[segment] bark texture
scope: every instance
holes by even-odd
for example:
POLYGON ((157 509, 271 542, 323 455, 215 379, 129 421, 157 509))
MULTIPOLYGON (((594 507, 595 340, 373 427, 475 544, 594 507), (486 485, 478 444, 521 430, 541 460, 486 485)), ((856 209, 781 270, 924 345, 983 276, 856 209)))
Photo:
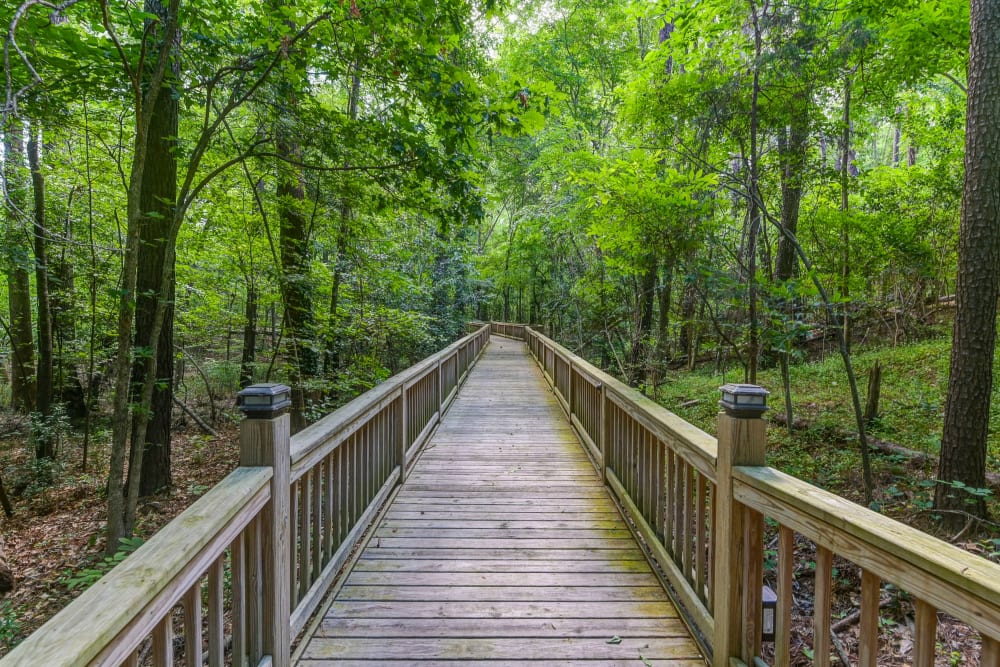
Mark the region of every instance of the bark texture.
MULTIPOLYGON (((34 204, 33 213, 33 243, 34 247, 37 308, 38 357, 36 371, 36 399, 35 410, 43 419, 51 416, 53 403, 53 380, 54 374, 53 337, 47 256, 47 239, 45 193, 45 180, 41 168, 37 133, 33 130, 27 146, 34 204)), ((47 428, 41 428, 35 435, 35 453, 37 459, 56 459, 55 442, 47 428)))
MULTIPOLYGON (((964 191, 962 203, 956 295, 957 301, 938 477, 946 483, 958 481, 969 487, 980 488, 985 486, 986 449, 996 334, 997 299, 1000 294, 1000 0, 972 0, 964 191)), ((944 484, 937 486, 935 508, 985 515, 986 507, 983 499, 944 484)), ((965 521, 961 514, 951 513, 944 516, 949 523, 960 524, 965 521)))
POLYGON ((25 415, 34 409, 35 397, 34 366, 35 362, 29 269, 32 261, 29 249, 28 235, 23 223, 27 218, 28 183, 23 140, 20 125, 12 124, 4 134, 4 174, 7 196, 4 206, 7 220, 4 243, 4 260, 8 285, 9 329, 7 333, 11 341, 11 395, 13 409, 25 415))
MULTIPOLYGON (((164 85, 151 110, 146 163, 142 176, 140 199, 138 271, 136 277, 136 303, 134 345, 136 350, 151 349, 151 336, 158 303, 162 300, 166 307, 157 347, 156 383, 145 432, 138 494, 145 497, 171 485, 171 420, 173 377, 173 316, 174 280, 170 279, 166 293, 161 292, 171 228, 175 215, 177 188, 177 162, 175 154, 179 114, 174 84, 179 74, 179 60, 173 57, 164 85)), ((148 373, 147 355, 137 354, 132 370, 133 400, 138 400, 148 373)), ((166 9, 158 3, 147 2, 147 11, 154 11, 166 22, 166 9)), ((131 449, 139 446, 136 437, 138 430, 133 423, 131 449)), ((173 275, 173 265, 167 269, 173 275)))

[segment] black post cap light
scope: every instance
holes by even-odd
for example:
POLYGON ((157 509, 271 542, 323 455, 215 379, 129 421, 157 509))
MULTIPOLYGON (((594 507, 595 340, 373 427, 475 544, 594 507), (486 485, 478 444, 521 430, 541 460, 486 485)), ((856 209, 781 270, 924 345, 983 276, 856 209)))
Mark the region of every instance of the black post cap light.
POLYGON ((766 399, 770 392, 759 386, 750 384, 735 384, 731 383, 719 387, 723 397, 718 403, 728 415, 733 417, 748 418, 760 417, 767 408, 766 399))
POLYGON ((246 418, 257 419, 266 419, 280 416, 291 404, 290 394, 291 390, 287 385, 277 383, 262 383, 249 386, 238 392, 238 405, 246 418))

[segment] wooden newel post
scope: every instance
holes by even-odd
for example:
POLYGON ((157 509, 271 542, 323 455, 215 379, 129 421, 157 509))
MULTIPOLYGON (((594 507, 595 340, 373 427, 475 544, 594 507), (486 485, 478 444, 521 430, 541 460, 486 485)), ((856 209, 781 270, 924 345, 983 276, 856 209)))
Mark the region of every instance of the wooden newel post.
POLYGON ((721 387, 723 398, 720 402, 723 410, 718 417, 718 437, 714 571, 715 583, 713 606, 715 625, 713 641, 713 667, 728 667, 731 656, 740 658, 747 664, 752 664, 753 654, 759 654, 761 615, 762 522, 759 515, 750 512, 734 499, 732 471, 735 466, 764 466, 766 449, 766 422, 760 417, 766 409, 767 391, 754 385, 728 385, 721 387))
POLYGON ((240 466, 265 466, 273 469, 270 490, 270 500, 263 510, 261 516, 262 599, 260 604, 263 614, 261 646, 264 654, 271 656, 273 667, 290 667, 290 661, 290 531, 290 418, 286 411, 290 403, 290 388, 279 384, 259 384, 248 387, 239 393, 240 407, 246 418, 240 423, 240 466))

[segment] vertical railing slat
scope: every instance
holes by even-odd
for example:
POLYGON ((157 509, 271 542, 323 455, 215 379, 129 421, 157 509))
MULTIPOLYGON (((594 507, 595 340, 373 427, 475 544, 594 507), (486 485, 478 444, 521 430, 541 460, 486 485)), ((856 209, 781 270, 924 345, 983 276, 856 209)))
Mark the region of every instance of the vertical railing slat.
POLYGON ((937 611, 935 607, 919 599, 914 600, 915 612, 914 635, 914 659, 912 667, 934 667, 937 621, 937 611))
POLYGON ((184 619, 183 626, 184 630, 185 652, 184 656, 187 667, 202 667, 203 661, 202 630, 202 603, 201 586, 199 582, 187 591, 183 599, 184 619))
POLYGON ((775 667, 790 667, 791 619, 793 602, 794 548, 794 534, 792 530, 784 526, 780 526, 777 560, 777 600, 775 614, 775 667))
POLYGON ((814 664, 820 667, 828 667, 830 663, 831 640, 830 635, 831 622, 832 586, 832 552, 825 547, 816 546, 815 594, 813 625, 814 634, 813 638, 814 664))
POLYGON ((208 622, 208 661, 209 667, 223 667, 225 645, 224 626, 224 562, 222 556, 213 563, 208 572, 208 602, 207 606, 208 622))
POLYGON ((862 570, 860 607, 861 605, 861 612, 858 643, 859 651, 859 667, 876 667, 877 663, 879 632, 880 580, 878 576, 866 570, 862 570))

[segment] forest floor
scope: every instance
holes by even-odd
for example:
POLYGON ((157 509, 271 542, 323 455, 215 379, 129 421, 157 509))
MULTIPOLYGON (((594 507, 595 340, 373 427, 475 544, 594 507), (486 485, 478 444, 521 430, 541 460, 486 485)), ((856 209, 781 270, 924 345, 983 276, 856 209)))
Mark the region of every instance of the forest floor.
MULTIPOLYGON (((77 436, 65 440, 58 454, 59 464, 53 471, 38 470, 27 445, 27 421, 7 418, 0 423, 0 469, 14 508, 14 516, 3 520, 4 553, 15 578, 15 588, 0 601, 0 656, 5 655, 12 646, 42 625, 110 567, 104 560, 107 463, 107 434, 98 433, 88 457, 91 463, 86 472, 81 472, 82 450, 77 436), (54 484, 43 484, 45 474, 51 474, 54 484)), ((194 424, 175 429, 173 441, 173 487, 169 492, 141 500, 135 536, 147 539, 235 468, 238 460, 237 427, 216 425, 220 437, 216 439, 203 435, 194 424)))

